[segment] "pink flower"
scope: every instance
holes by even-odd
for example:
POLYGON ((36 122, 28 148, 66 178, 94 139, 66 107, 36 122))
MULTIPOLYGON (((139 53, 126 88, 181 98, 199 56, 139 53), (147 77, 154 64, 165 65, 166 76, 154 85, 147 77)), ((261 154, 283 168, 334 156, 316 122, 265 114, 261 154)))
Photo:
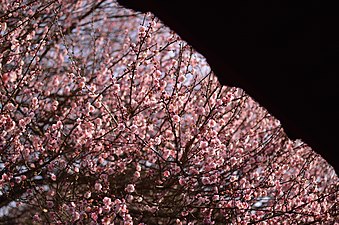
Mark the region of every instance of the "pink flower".
POLYGON ((111 203, 111 198, 107 197, 104 197, 103 201, 105 205, 110 205, 111 203))
POLYGON ((125 129, 125 125, 123 123, 119 123, 118 125, 118 129, 119 131, 123 131, 125 129))
POLYGON ((111 218, 110 217, 106 217, 101 220, 103 225, 108 225, 112 224, 111 218))
POLYGON ((141 171, 141 166, 142 165, 138 164, 136 166, 136 171, 141 171))
POLYGON ((39 98, 36 97, 32 98, 32 103, 33 105, 37 105, 38 103, 38 99, 39 98))
POLYGON ((0 30, 3 32, 5 32, 7 28, 7 23, 6 22, 2 22, 1 24, 0 22, 0 30))
POLYGON ((97 213, 93 212, 92 214, 91 212, 91 218, 95 221, 97 221, 98 217, 97 213))
POLYGON ((140 26, 139 28, 139 32, 141 32, 142 33, 146 31, 146 27, 144 26, 140 26))
POLYGON ((113 87, 113 91, 118 92, 120 89, 120 85, 118 84, 114 84, 113 87))
POLYGON ((128 184, 126 188, 125 187, 125 191, 126 191, 130 193, 131 193, 135 191, 135 188, 133 184, 128 184))
POLYGON ((102 189, 102 185, 99 183, 95 183, 95 187, 94 185, 96 191, 101 191, 102 189))
POLYGON ((167 178, 168 177, 170 176, 170 173, 167 169, 163 174, 163 176, 167 178))
POLYGON ((157 70, 155 72, 156 77, 159 78, 161 77, 161 71, 157 70))
POLYGON ((139 178, 140 176, 140 172, 139 171, 135 171, 134 176, 135 178, 139 178))
POLYGON ((93 105, 89 104, 88 105, 88 110, 91 114, 92 113, 94 112, 95 108, 93 105))
POLYGON ((207 148, 208 146, 208 142, 206 141, 202 141, 201 140, 200 145, 199 147, 203 149, 207 148))
POLYGON ((218 201, 220 197, 219 195, 213 195, 212 200, 214 201, 218 201))
POLYGON ((50 176, 53 181, 56 181, 57 178, 55 174, 53 174, 52 172, 50 176))
POLYGON ((11 103, 8 103, 6 107, 7 110, 12 111, 17 107, 13 104, 11 103))
POLYGON ((24 175, 21 176, 22 181, 26 180, 28 178, 24 175))
POLYGON ((89 191, 85 193, 84 196, 86 199, 90 198, 91 196, 91 191, 90 193, 89 191))
POLYGON ((184 75, 180 75, 178 78, 178 82, 182 83, 183 82, 187 79, 186 78, 184 75))
POLYGON ((176 123, 179 123, 180 121, 180 117, 178 115, 174 115, 173 117, 173 121, 176 123))
POLYGON ((131 132, 137 134, 138 134, 138 126, 137 126, 133 124, 130 128, 131 132))
POLYGON ((1 78, 4 84, 6 84, 9 80, 10 78, 8 73, 4 73, 6 74, 3 74, 1 78))
POLYGON ((7 181, 9 181, 9 176, 5 173, 3 174, 2 175, 2 180, 7 181))
POLYGON ((211 119, 212 120, 209 120, 208 124, 210 127, 214 127, 216 124, 215 120, 211 119))
POLYGON ((249 201, 251 198, 252 197, 248 194, 246 194, 244 198, 245 200, 249 201))
POLYGON ((127 195, 127 199, 126 197, 127 202, 132 202, 134 198, 134 196, 132 195, 127 195))
POLYGON ((79 88, 82 89, 84 88, 86 84, 84 83, 86 82, 81 81, 79 84, 79 88))
POLYGON ((239 178, 237 176, 233 175, 230 177, 230 181, 233 182, 237 180, 239 178))
POLYGON ((231 157, 230 160, 230 162, 232 166, 236 164, 237 160, 237 158, 235 157, 231 157))
POLYGON ((205 114, 205 110, 204 107, 199 107, 196 111, 197 114, 200 115, 204 115, 205 114))
POLYGON ((190 213, 188 211, 184 211, 180 214, 185 217, 186 216, 190 213))
POLYGON ((36 221, 41 221, 41 219, 39 215, 37 214, 36 213, 33 217, 33 220, 36 221))
POLYGON ((55 204, 51 201, 47 201, 46 204, 47 202, 47 207, 50 208, 52 208, 54 205, 55 204))
POLYGON ((159 84, 160 84, 160 89, 163 90, 166 88, 167 84, 167 82, 163 80, 161 80, 159 84))
POLYGON ((16 125, 15 121, 9 119, 9 120, 6 125, 6 131, 8 132, 12 131, 15 127, 16 125))
POLYGON ((75 221, 80 219, 80 215, 79 212, 75 212, 73 215, 73 220, 75 221))
POLYGON ((15 82, 17 80, 18 76, 18 74, 16 72, 12 71, 9 73, 9 79, 11 82, 15 82))
POLYGON ((202 177, 202 179, 201 180, 204 185, 207 185, 211 183, 209 177, 202 177))

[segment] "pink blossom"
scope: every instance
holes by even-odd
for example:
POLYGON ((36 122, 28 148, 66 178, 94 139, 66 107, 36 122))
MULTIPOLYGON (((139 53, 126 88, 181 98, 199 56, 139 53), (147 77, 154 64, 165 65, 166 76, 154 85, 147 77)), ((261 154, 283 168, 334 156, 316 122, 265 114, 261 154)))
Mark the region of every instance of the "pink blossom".
POLYGON ((50 175, 51 180, 56 181, 57 179, 56 175, 52 173, 50 175))
POLYGON ((132 195, 127 195, 127 199, 126 197, 127 202, 132 202, 134 200, 134 196, 132 195))
POLYGON ((179 184, 183 186, 184 184, 185 186, 186 182, 184 178, 182 177, 180 177, 179 180, 179 184))
POLYGON ((96 191, 101 191, 102 189, 102 185, 99 183, 95 183, 94 187, 96 191))
POLYGON ((161 71, 157 70, 155 72, 156 77, 159 78, 161 77, 161 71))
POLYGON ((238 159, 235 157, 231 157, 230 160, 230 162, 232 166, 236 164, 238 159))
POLYGON ((141 165, 140 164, 136 164, 136 169, 135 167, 136 171, 141 171, 141 165))
POLYGON ((137 134, 138 134, 138 126, 134 124, 130 127, 131 132, 137 134))
POLYGON ((3 173, 2 176, 2 180, 7 181, 9 181, 9 176, 5 173, 3 173))
POLYGON ((2 73, 1 79, 5 85, 10 79, 9 74, 8 73, 4 73, 3 75, 2 73))
POLYGON ((199 148, 200 148, 204 149, 208 147, 208 142, 206 141, 201 141, 200 144, 199 148))
POLYGON ((91 218, 95 221, 97 221, 98 217, 97 213, 93 212, 92 214, 91 212, 91 218))
POLYGON ((205 185, 209 185, 211 182, 209 178, 210 177, 202 177, 201 180, 204 186, 205 185))
POLYGON ((13 103, 9 103, 6 105, 6 109, 10 111, 14 111, 16 108, 14 104, 13 103))
POLYGON ((163 174, 163 176, 167 178, 168 177, 170 176, 170 173, 167 169, 163 174))
POLYGON ((164 80, 161 80, 159 84, 160 85, 160 89, 163 90, 166 88, 167 84, 168 83, 164 80))
POLYGON ((220 199, 219 195, 213 195, 212 200, 214 201, 218 201, 220 199))
POLYGON ((101 220, 101 221, 103 225, 108 225, 113 224, 111 222, 111 218, 107 217, 106 217, 101 220))
POLYGON ((124 131, 125 127, 126 126, 122 123, 119 123, 118 126, 118 130, 120 131, 124 131))
POLYGON ((85 87, 86 83, 83 81, 82 80, 79 84, 79 88, 82 89, 85 87))
POLYGON ((182 83, 183 82, 187 79, 186 78, 184 75, 180 75, 178 78, 178 82, 182 83))
POLYGON ((204 115, 206 111, 205 111, 204 107, 199 107, 199 109, 198 107, 196 111, 198 115, 204 115))
POLYGON ((39 221, 37 222, 41 221, 41 219, 39 215, 37 214, 36 213, 33 217, 34 222, 35 221, 39 221))
POLYGON ((238 180, 238 176, 234 175, 232 175, 230 179, 231 182, 233 182, 237 180, 238 180))
POLYGON ((180 214, 185 217, 186 216, 190 213, 188 211, 184 211, 180 214))
POLYGON ((107 197, 104 197, 103 201, 105 205, 110 205, 111 203, 111 198, 107 197))
POLYGON ((112 89, 114 90, 112 91, 118 92, 120 89, 120 85, 118 84, 114 84, 112 89))
POLYGON ((85 193, 84 196, 86 199, 90 198, 91 196, 91 192, 89 191, 85 193))
POLYGON ((175 123, 179 123, 180 121, 180 116, 176 115, 173 116, 173 120, 175 123))
POLYGON ((146 31, 146 27, 144 26, 140 26, 139 28, 139 32, 145 32, 146 31))
POLYGON ((55 204, 51 201, 47 201, 47 206, 48 208, 52 208, 54 205, 55 204))
POLYGON ((244 199, 248 201, 251 199, 251 196, 247 194, 248 195, 245 195, 244 199))
POLYGON ((128 192, 131 193, 135 191, 135 188, 133 184, 128 184, 125 189, 127 193, 128 192))
POLYGON ((7 23, 6 22, 2 22, 1 24, 0 22, 0 30, 3 32, 5 32, 7 28, 7 23))
POLYGON ((214 127, 217 123, 216 124, 215 120, 211 119, 212 120, 209 120, 208 124, 210 127, 214 127))
POLYGON ((80 213, 79 212, 75 212, 73 215, 73 220, 76 221, 80 219, 80 213))
POLYGON ((139 171, 135 171, 134 173, 134 177, 137 178, 139 178, 141 176, 139 171))
MULTIPOLYGON (((17 72, 11 71, 9 74, 9 81, 11 82, 15 82, 17 80, 18 76, 17 72)), ((15 46, 14 44, 13 47, 15 46)))

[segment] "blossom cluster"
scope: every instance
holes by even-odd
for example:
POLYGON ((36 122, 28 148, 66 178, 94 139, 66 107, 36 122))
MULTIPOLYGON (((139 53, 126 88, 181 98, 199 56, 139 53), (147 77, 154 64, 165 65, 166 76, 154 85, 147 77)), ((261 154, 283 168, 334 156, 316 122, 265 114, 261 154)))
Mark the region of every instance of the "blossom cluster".
POLYGON ((48 224, 276 224, 335 224, 339 219, 339 181, 331 166, 300 140, 292 141, 285 134, 282 125, 253 99, 240 88, 221 86, 205 59, 151 14, 143 14, 125 9, 112 0, 80 0, 76 1, 64 0, 24 1, 4 1, 0 9, 0 141, 0 222, 48 224))

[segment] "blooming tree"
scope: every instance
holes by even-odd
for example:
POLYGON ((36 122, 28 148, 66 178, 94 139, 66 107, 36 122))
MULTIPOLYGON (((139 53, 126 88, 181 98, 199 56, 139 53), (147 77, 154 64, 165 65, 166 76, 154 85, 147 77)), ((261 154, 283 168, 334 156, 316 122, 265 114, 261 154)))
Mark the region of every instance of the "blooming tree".
POLYGON ((285 134, 280 123, 241 89, 220 85, 204 58, 150 14, 141 14, 124 9, 111 0, 89 0, 77 1, 37 0, 3 1, 0 7, 0 77, 0 222, 6 224, 276 224, 335 224, 339 219, 338 193, 339 189, 338 177, 327 163, 300 140, 292 141, 285 134))

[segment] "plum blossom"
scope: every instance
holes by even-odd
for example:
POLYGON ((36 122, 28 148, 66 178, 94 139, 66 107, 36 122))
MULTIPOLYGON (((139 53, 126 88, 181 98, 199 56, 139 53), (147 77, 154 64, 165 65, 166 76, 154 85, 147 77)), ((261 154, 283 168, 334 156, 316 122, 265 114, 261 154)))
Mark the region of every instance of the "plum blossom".
POLYGON ((199 148, 203 148, 203 149, 208 147, 208 142, 206 141, 201 141, 200 144, 199 148))
POLYGON ((202 177, 201 182, 202 180, 203 185, 209 185, 211 182, 209 177, 202 177))
POLYGON ((167 169, 163 174, 163 176, 167 178, 168 177, 170 176, 170 173, 167 169))
POLYGON ((111 198, 107 197, 104 197, 103 201, 105 205, 110 205, 111 203, 111 198))
POLYGON ((51 180, 56 181, 57 179, 56 175, 52 173, 51 174, 50 176, 51 180))
POLYGON ((132 184, 128 184, 125 189, 127 193, 128 192, 131 193, 135 191, 135 186, 132 184))
POLYGON ((180 121, 180 116, 176 115, 173 116, 173 120, 175 123, 179 123, 180 121))
POLYGON ((58 1, 57 5, 51 0, 12 4, 5 0, 2 9, 1 31, 0 66, 0 180, 1 194, 0 219, 3 223, 28 224, 33 220, 38 224, 113 224, 289 224, 335 224, 337 220, 336 208, 339 197, 338 177, 332 167, 303 142, 289 139, 278 121, 241 89, 221 85, 204 58, 152 14, 137 13, 119 6, 114 0, 100 1, 58 1))
POLYGON ((99 183, 95 183, 94 187, 96 191, 101 191, 102 189, 102 185, 99 183))
POLYGON ((80 218, 80 213, 78 212, 74 212, 73 219, 75 221, 79 220, 80 218))
POLYGON ((178 82, 183 83, 186 79, 187 78, 183 75, 180 75, 178 78, 178 82))
POLYGON ((91 192, 89 191, 85 193, 84 196, 87 200, 88 199, 91 197, 91 192))

